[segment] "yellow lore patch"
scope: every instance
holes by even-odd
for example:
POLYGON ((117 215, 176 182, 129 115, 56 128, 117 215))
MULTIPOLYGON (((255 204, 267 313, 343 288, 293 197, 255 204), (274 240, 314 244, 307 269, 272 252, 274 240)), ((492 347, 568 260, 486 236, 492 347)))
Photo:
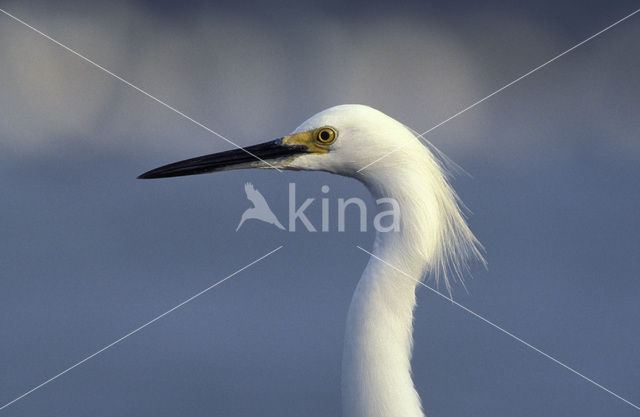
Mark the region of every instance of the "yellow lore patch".
POLYGON ((302 132, 283 137, 282 143, 285 145, 302 145, 307 147, 308 153, 321 154, 329 153, 329 148, 332 143, 334 143, 338 135, 337 131, 331 127, 323 127, 310 131, 302 132))

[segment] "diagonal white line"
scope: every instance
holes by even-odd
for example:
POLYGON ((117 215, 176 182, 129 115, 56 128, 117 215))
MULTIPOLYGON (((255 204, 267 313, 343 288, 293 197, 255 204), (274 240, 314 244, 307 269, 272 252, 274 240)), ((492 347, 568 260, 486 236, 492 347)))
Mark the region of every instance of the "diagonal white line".
POLYGON ((384 260, 359 246, 355 246, 359 249, 385 264, 410 279, 423 286, 432 292, 448 301, 486 323, 540 354, 601 389, 636 409, 640 411, 640 407, 629 401, 579 372, 548 354, 539 349, 510 332, 457 302, 429 286, 419 280, 414 278, 408 274, 384 260))
POLYGON ((281 173, 282 171, 268 162, 260 158, 244 148, 182 112, 144 90, 135 85, 83 55, 32 26, 15 16, 0 8, 0 12, 30 29, 59 46, 120 81, 155 101, 163 106, 195 124, 210 133, 215 135, 248 154, 266 164, 281 173))
POLYGON ((283 244, 275 249, 237 270, 231 274, 170 309, 125 335, 78 362, 61 372, 38 385, 4 405, 0 407, 0 411, 7 407, 46 385, 75 368, 136 333, 179 308, 226 281, 241 272, 264 259, 282 248, 283 244))
MULTIPOLYGON (((538 66, 521 76, 515 79, 492 93, 468 106, 460 111, 432 127, 418 136, 418 138, 422 138, 427 134, 446 123, 457 117, 481 103, 485 101, 525 78, 572 51, 619 24, 637 14, 640 10, 638 9, 582 41, 538 66)), ((398 147, 363 167, 356 172, 360 172, 365 169, 385 158, 407 146, 409 144, 405 144, 398 147)))

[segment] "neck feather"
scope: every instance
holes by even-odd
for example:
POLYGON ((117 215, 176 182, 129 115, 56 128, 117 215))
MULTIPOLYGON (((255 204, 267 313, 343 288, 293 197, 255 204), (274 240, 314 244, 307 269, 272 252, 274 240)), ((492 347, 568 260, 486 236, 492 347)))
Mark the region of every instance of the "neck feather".
MULTIPOLYGON (((419 396, 414 387, 410 373, 410 362, 412 346, 412 325, 416 283, 378 260, 372 258, 357 286, 348 313, 343 361, 343 378, 342 382, 344 417, 423 417, 419 396)), ((411 275, 420 276, 422 269, 413 262, 409 262, 399 245, 394 244, 384 239, 376 239, 375 255, 411 275)))
POLYGON ((348 312, 343 360, 343 378, 342 385, 344 417, 424 417, 419 397, 412 381, 410 363, 412 351, 413 311, 416 303, 415 290, 418 284, 386 263, 419 280, 427 273, 437 279, 441 278, 449 290, 449 277, 459 275, 466 267, 468 258, 475 257, 482 260, 478 244, 462 216, 456 195, 449 185, 442 167, 427 148, 418 143, 416 147, 410 148, 377 164, 374 172, 361 179, 376 198, 387 197, 393 198, 399 203, 401 215, 400 231, 376 234, 373 254, 386 262, 371 258, 357 286, 348 312))

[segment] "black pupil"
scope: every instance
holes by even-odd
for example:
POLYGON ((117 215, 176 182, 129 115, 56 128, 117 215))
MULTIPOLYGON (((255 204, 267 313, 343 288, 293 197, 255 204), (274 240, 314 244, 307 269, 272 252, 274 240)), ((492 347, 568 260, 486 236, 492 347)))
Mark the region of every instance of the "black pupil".
POLYGON ((321 140, 326 141, 328 141, 330 138, 330 133, 327 131, 322 131, 320 134, 320 136, 321 140))

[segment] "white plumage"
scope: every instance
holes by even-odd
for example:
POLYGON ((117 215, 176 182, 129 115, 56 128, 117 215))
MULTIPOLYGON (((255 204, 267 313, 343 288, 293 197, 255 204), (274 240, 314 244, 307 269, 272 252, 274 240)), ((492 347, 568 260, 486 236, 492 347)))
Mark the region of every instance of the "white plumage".
MULTIPOLYGON (((304 155, 292 161, 290 168, 322 170, 356 178, 365 184, 375 198, 395 198, 401 207, 401 232, 376 233, 373 254, 417 279, 427 274, 443 282, 449 291, 451 278, 460 277, 467 267, 469 258, 482 259, 478 243, 464 220, 457 196, 449 184, 445 170, 432 151, 419 140, 413 132, 397 121, 370 107, 358 105, 342 105, 325 110, 303 123, 295 132, 305 131, 326 125, 335 127, 340 132, 333 151, 326 155, 304 155), (384 155, 388 156, 361 171, 357 170, 384 155)), ((423 417, 420 400, 411 378, 412 333, 416 283, 372 256, 359 282, 348 312, 344 347, 342 387, 344 417, 423 417)))

